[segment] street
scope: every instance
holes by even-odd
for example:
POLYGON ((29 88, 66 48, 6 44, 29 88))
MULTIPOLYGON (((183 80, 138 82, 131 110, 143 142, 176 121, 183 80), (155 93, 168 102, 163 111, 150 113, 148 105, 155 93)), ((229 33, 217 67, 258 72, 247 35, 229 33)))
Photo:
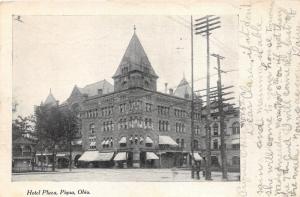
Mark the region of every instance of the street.
MULTIPOLYGON (((78 169, 73 169, 70 173, 68 169, 59 169, 55 172, 45 172, 13 173, 12 176, 12 181, 71 181, 106 181, 110 182, 117 181, 123 182, 128 181, 134 181, 157 182, 165 181, 168 182, 178 182, 201 181, 205 181, 205 178, 200 173, 200 180, 195 179, 191 179, 191 174, 190 170, 176 169, 114 169, 92 168, 78 169)), ((221 172, 212 172, 212 181, 222 181, 222 176, 221 172)), ((239 173, 228 173, 229 181, 239 181, 239 173)))

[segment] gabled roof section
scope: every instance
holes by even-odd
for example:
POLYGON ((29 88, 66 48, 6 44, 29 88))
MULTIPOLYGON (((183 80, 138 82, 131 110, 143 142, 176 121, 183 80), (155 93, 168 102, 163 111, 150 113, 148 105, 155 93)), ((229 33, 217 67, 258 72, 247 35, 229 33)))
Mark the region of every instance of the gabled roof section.
POLYGON ((113 92, 114 88, 113 85, 106 80, 105 79, 91 84, 86 85, 84 88, 78 88, 81 93, 83 94, 87 94, 89 97, 92 96, 98 95, 98 90, 101 89, 102 89, 102 94, 107 94, 113 92))
POLYGON ((45 105, 48 104, 56 104, 57 101, 54 97, 51 91, 51 88, 49 94, 47 97, 44 103, 45 105))
POLYGON ((189 95, 189 97, 191 96, 192 92, 192 90, 190 84, 186 81, 185 77, 184 77, 179 84, 174 92, 174 95, 182 98, 186 98, 185 95, 189 95))
POLYGON ((129 71, 138 70, 142 72, 149 72, 149 74, 154 75, 152 76, 158 77, 153 69, 145 51, 138 38, 135 32, 134 33, 131 39, 123 57, 119 65, 117 70, 113 76, 113 78, 118 76, 122 74, 122 68, 128 65, 129 71))
POLYGON ((82 94, 80 90, 77 85, 75 85, 72 91, 71 96, 71 97, 73 96, 77 97, 75 96, 81 96, 82 94))

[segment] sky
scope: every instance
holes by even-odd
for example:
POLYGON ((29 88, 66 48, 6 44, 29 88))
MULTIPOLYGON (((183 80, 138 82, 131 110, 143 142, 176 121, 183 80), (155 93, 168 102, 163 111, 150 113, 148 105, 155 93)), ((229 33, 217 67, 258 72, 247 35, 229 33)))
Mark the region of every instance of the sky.
MULTIPOLYGON (((165 88, 164 84, 168 82, 168 88, 176 88, 183 76, 189 81, 191 80, 191 47, 190 16, 180 15, 165 16, 155 15, 139 16, 135 15, 95 16, 57 16, 23 15, 18 19, 13 17, 13 100, 18 103, 17 111, 13 116, 33 114, 34 106, 44 101, 49 93, 50 88, 55 98, 61 103, 67 99, 75 85, 81 87, 105 79, 113 84, 112 77, 118 66, 133 34, 133 27, 136 26, 136 33, 140 40, 156 73, 159 77, 157 84, 158 91, 164 92, 165 88)), ((237 90, 238 74, 238 19, 236 15, 221 16, 221 28, 213 30, 210 41, 210 51, 225 57, 221 62, 222 71, 231 71, 221 76, 224 85, 235 85, 237 90)), ((194 68, 195 90, 206 88, 206 38, 199 35, 194 35, 194 68)), ((216 86, 217 72, 214 68, 217 64, 216 58, 210 57, 211 86, 216 86)), ((197 19, 203 16, 192 16, 197 19)))

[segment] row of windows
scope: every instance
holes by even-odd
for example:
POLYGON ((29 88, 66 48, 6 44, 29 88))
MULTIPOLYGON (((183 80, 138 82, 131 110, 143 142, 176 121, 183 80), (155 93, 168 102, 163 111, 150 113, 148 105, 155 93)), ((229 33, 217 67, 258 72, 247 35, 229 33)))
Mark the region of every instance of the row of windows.
POLYGON ((112 131, 114 127, 113 124, 113 122, 111 121, 107 121, 103 122, 103 131, 112 131))
POLYGON ((130 119, 129 120, 125 119, 120 119, 119 124, 119 129, 136 128, 136 127, 141 128, 152 128, 152 119, 150 118, 145 118, 144 120, 140 117, 141 118, 135 117, 136 118, 130 117, 130 119))
POLYGON ((179 147, 184 148, 185 148, 185 144, 184 139, 180 139, 178 138, 177 137, 176 142, 179 146, 179 147))
POLYGON ((175 126, 176 129, 175 130, 176 132, 183 133, 185 132, 185 127, 184 123, 176 123, 175 126))
POLYGON ((201 130, 199 125, 196 125, 195 128, 195 135, 200 135, 201 134, 201 130))
POLYGON ((89 118, 94 118, 98 116, 98 109, 94 109, 92 110, 88 110, 86 113, 86 117, 89 118))
MULTIPOLYGON (((240 126, 238 122, 234 122, 232 125, 232 135, 239 134, 240 134, 240 126)), ((219 134, 219 125, 216 123, 214 123, 212 127, 213 129, 212 135, 214 136, 218 136, 219 134)), ((227 131, 227 127, 225 123, 224 125, 224 130, 225 134, 227 131)))
POLYGON ((169 113, 170 107, 161 106, 157 106, 158 112, 158 114, 163 115, 169 115, 169 113))
POLYGON ((167 121, 163 121, 159 120, 159 131, 169 131, 169 122, 167 121))
POLYGON ((101 143, 102 147, 105 148, 113 147, 114 143, 113 145, 113 138, 111 137, 106 137, 108 138, 103 138, 103 141, 101 143))
POLYGON ((201 113, 194 113, 194 119, 200 120, 201 118, 201 113))
POLYGON ((107 106, 109 107, 105 107, 101 108, 101 115, 104 116, 108 116, 112 115, 113 111, 113 108, 115 107, 111 106, 107 106))
MULTIPOLYGON (((136 128, 136 127, 143 128, 152 128, 152 119, 150 118, 145 118, 144 120, 140 117, 141 118, 135 117, 136 118, 130 117, 131 118, 127 121, 126 119, 120 119, 119 124, 119 129, 136 128)), ((159 120, 159 131, 169 131, 169 123, 170 122, 166 121, 159 120)), ((104 122, 103 123, 103 131, 112 131, 114 127, 114 125, 112 121, 106 121, 104 122)), ((184 123, 180 123, 176 122, 175 125, 175 131, 180 133, 184 133, 185 131, 185 127, 184 123)), ((240 129, 238 121, 232 124, 232 133, 233 135, 238 134, 240 133, 240 129)), ((212 135, 214 136, 218 136, 219 134, 219 128, 218 124, 215 123, 213 126, 213 131, 212 135)), ((89 127, 90 133, 95 133, 95 124, 91 123, 89 127)), ((201 130, 199 125, 195 126, 195 135, 200 135, 201 130)), ((224 128, 225 134, 226 132, 226 124, 224 128)))
POLYGON ((174 110, 175 117, 186 117, 186 111, 185 110, 175 109, 174 110))

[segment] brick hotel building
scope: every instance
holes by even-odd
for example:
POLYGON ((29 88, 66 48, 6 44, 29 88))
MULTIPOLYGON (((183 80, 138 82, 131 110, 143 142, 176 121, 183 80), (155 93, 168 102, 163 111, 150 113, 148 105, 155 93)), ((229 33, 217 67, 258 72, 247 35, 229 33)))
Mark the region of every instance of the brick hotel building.
MULTIPOLYGON (((157 81, 158 77, 151 64, 135 32, 134 33, 123 57, 113 76, 114 85, 104 80, 80 88, 75 85, 69 98, 59 106, 68 106, 77 111, 81 121, 80 129, 82 135, 73 143, 81 146, 81 152, 78 151, 72 156, 76 164, 109 167, 115 166, 124 167, 183 167, 191 165, 191 87, 184 77, 175 90, 171 89, 163 93, 157 91, 157 81)), ((239 112, 228 105, 226 112, 226 136, 227 158, 229 166, 239 169, 239 112)), ((205 142, 204 113, 200 110, 203 108, 200 97, 196 96, 194 110, 195 114, 194 125, 195 132, 194 143, 194 158, 201 161, 205 155, 205 142)), ((220 132, 217 111, 212 111, 213 122, 211 126, 212 138, 212 165, 220 166, 220 132)), ((50 92, 44 104, 58 103, 50 92)))

